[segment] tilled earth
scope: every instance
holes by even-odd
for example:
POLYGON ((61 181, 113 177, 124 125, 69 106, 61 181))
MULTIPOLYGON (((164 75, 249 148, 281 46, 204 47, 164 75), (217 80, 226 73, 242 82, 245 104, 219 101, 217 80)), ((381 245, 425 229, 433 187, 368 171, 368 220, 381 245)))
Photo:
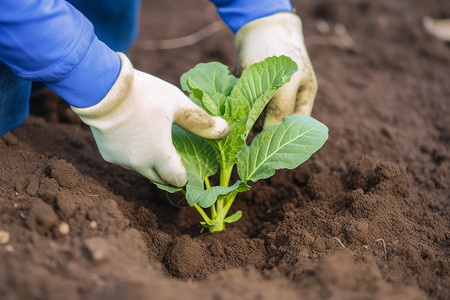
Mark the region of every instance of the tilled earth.
MULTIPOLYGON (((306 42, 320 84, 313 116, 328 125, 331 135, 325 146, 306 163, 294 171, 281 171, 272 178, 252 185, 252 189, 238 197, 234 209, 244 211, 244 217, 219 234, 200 233, 200 217, 194 209, 173 207, 168 200, 168 195, 158 190, 143 177, 102 161, 88 128, 79 121, 65 104, 49 93, 32 103, 33 114, 23 126, 5 135, 0 145, 0 299, 7 299, 246 299, 449 299, 450 199, 450 116, 450 46, 422 32, 422 16, 450 17, 450 2, 446 0, 374 1, 353 0, 299 1, 292 1, 303 21, 306 42)), ((217 60, 233 67, 237 58, 232 46, 233 35, 226 29, 192 46, 170 50, 149 50, 146 41, 178 37, 194 32, 219 19, 212 4, 205 0, 143 1, 141 17, 141 35, 129 54, 136 67, 177 85, 181 74, 200 62, 217 60)))

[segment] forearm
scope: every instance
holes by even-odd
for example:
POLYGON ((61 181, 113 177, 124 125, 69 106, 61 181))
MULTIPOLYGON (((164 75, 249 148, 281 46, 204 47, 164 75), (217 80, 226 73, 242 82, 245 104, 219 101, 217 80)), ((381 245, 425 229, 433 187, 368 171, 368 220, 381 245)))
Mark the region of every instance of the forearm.
POLYGON ((74 7, 62 0, 20 0, 0 0, 0 60, 9 66, 15 74, 25 79, 44 82, 61 97, 74 106, 85 107, 98 103, 107 93, 115 81, 120 71, 120 61, 116 54, 95 37, 93 25, 78 11, 74 7))
POLYGON ((253 20, 275 14, 278 12, 292 12, 292 6, 289 0, 260 0, 256 1, 246 0, 210 0, 216 5, 218 13, 231 30, 235 33, 244 25, 253 20))

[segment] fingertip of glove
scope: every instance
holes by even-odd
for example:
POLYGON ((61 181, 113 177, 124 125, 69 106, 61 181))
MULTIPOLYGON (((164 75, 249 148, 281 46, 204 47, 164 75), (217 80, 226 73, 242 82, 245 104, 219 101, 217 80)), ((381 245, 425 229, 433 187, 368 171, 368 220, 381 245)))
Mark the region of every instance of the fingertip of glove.
POLYGON ((207 139, 221 139, 227 136, 230 130, 228 123, 224 119, 220 117, 215 116, 211 116, 201 108, 197 106, 195 107, 181 110, 174 118, 174 124, 178 125, 191 133, 207 139))
POLYGON ((181 158, 176 152, 175 148, 173 148, 173 152, 174 152, 172 157, 165 161, 160 161, 154 168, 156 172, 166 185, 167 184, 176 187, 182 187, 186 185, 187 181, 187 174, 184 166, 182 163, 181 158))
POLYGON ((186 185, 187 183, 187 177, 186 173, 182 173, 171 176, 170 178, 167 178, 167 183, 168 183, 173 186, 178 187, 182 187, 186 185))
POLYGON ((227 122, 223 118, 219 117, 213 117, 214 121, 214 126, 211 130, 211 135, 212 135, 211 139, 220 139, 224 138, 229 134, 230 130, 230 128, 227 122))

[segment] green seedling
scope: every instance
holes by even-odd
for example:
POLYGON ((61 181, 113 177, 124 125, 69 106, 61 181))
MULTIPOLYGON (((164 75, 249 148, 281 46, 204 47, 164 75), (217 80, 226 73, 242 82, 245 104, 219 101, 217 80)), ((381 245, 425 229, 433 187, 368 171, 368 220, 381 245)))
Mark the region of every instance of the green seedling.
POLYGON ((247 146, 247 138, 255 122, 269 101, 281 86, 288 82, 297 69, 297 65, 287 56, 268 58, 245 69, 239 79, 232 75, 225 65, 215 62, 199 64, 181 76, 181 84, 184 91, 188 92, 192 101, 206 110, 210 115, 223 117, 230 126, 230 134, 222 140, 207 140, 194 135, 175 125, 172 132, 174 145, 181 157, 188 175, 188 183, 183 189, 160 184, 155 184, 160 188, 171 193, 180 192, 184 194, 189 205, 195 207, 203 218, 201 225, 213 232, 225 230, 225 224, 235 222, 241 218, 243 211, 238 211, 231 215, 227 215, 237 194, 249 190, 248 182, 272 177, 277 169, 294 169, 304 162, 325 143, 328 137, 328 127, 309 116, 297 114, 285 117, 280 125, 266 126, 247 146), (231 176, 235 165, 239 179, 230 185, 231 176), (219 172, 218 185, 212 186, 209 178, 219 172), (204 209, 210 209, 210 216, 204 209))

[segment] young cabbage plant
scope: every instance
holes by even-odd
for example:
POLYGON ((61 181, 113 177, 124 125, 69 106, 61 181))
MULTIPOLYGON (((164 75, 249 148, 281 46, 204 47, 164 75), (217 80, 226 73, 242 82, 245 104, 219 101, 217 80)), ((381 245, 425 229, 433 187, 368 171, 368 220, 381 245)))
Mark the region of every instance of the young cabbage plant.
POLYGON ((195 207, 203 218, 201 224, 212 232, 223 231, 226 223, 234 223, 242 217, 242 210, 228 216, 230 208, 238 193, 250 190, 249 181, 253 182, 271 177, 278 168, 294 169, 305 161, 324 144, 328 137, 328 127, 309 116, 297 114, 285 117, 281 124, 267 126, 247 145, 247 138, 255 122, 269 101, 281 86, 288 82, 297 69, 296 63, 286 56, 268 58, 245 69, 240 78, 233 77, 225 65, 215 62, 199 64, 181 76, 181 84, 184 91, 188 92, 192 101, 206 110, 210 115, 223 117, 230 126, 230 134, 222 140, 207 140, 194 135, 175 125, 172 132, 174 145, 181 157, 188 175, 188 183, 183 189, 160 184, 155 184, 160 188, 171 193, 182 192, 190 206, 195 207), (210 177, 219 172, 219 183, 215 186, 211 186, 210 177), (236 165, 238 177, 237 181, 230 183, 232 171, 236 165), (210 215, 204 210, 210 207, 210 215))

